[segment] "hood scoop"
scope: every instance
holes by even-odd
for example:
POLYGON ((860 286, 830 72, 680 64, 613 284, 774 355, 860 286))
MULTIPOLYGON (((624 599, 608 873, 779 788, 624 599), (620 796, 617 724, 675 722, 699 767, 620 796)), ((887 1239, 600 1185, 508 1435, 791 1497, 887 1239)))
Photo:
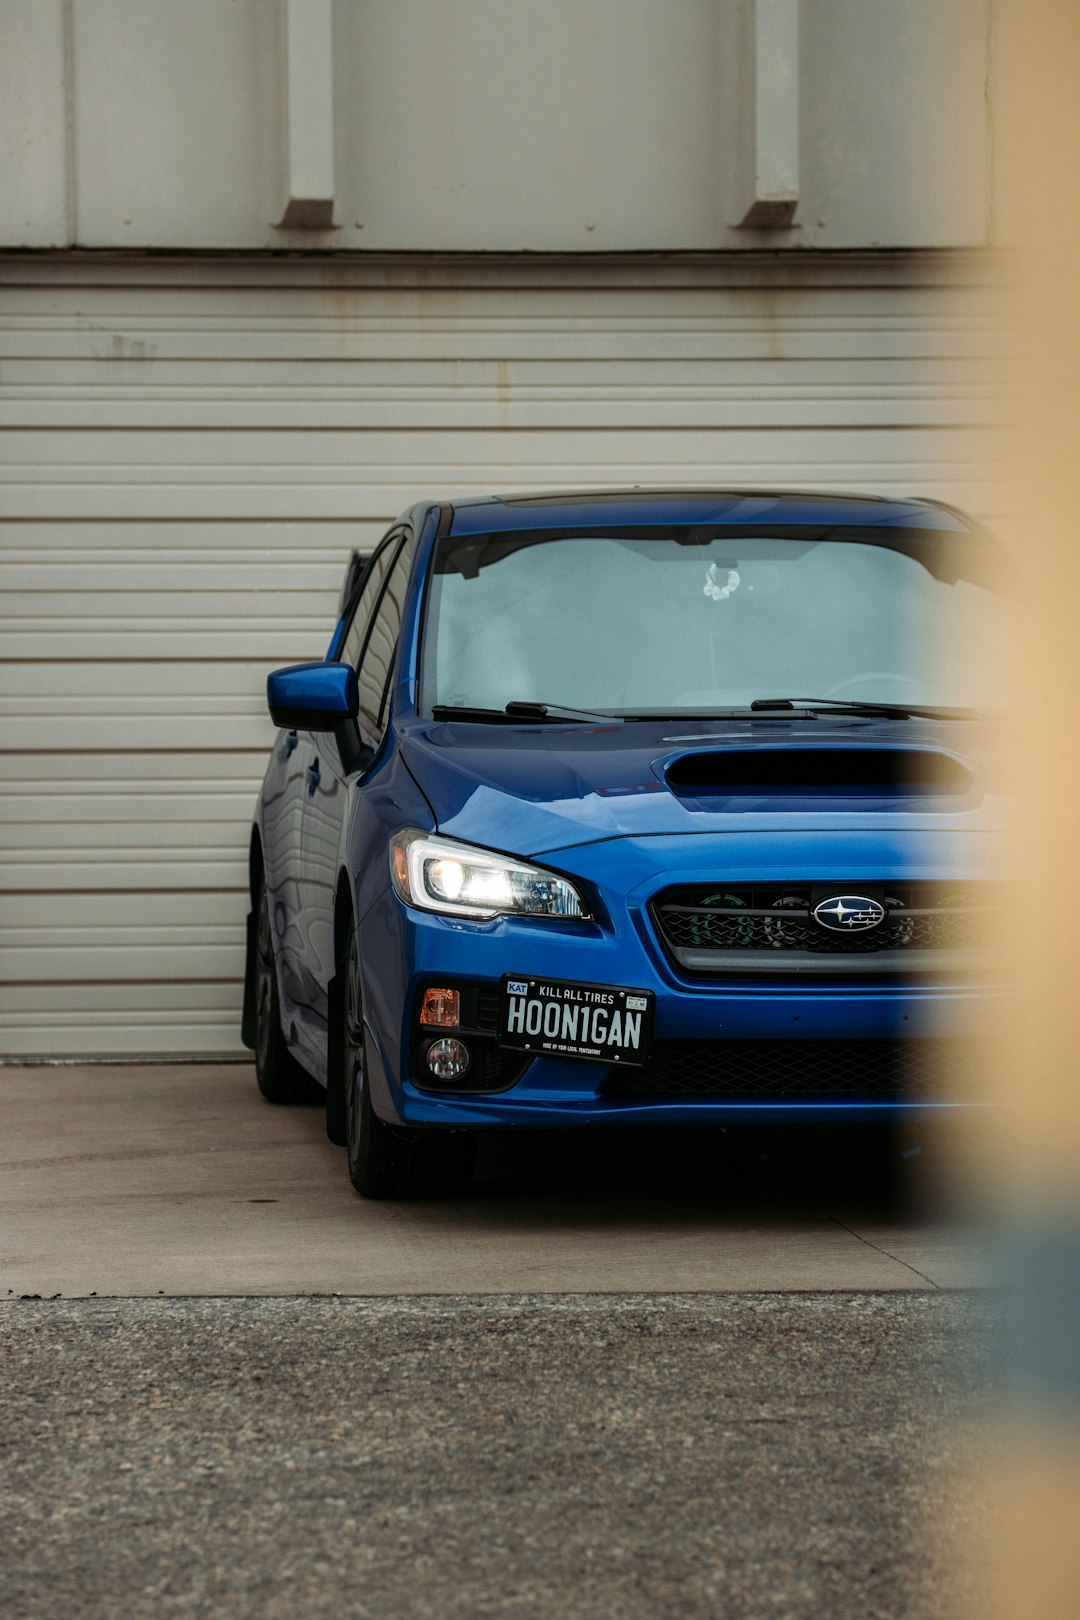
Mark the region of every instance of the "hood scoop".
POLYGON ((689 807, 712 811, 750 809, 896 809, 916 802, 921 810, 967 808, 981 797, 972 771, 959 759, 943 750, 895 746, 790 746, 690 751, 657 763, 653 768, 671 792, 689 807))

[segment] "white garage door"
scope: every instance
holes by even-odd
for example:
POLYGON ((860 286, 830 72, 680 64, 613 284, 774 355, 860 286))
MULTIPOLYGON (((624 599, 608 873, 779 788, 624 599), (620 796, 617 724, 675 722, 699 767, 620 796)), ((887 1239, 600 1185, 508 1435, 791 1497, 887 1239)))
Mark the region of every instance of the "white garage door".
POLYGON ((237 1052, 248 822, 273 730, 263 704, 264 675, 273 665, 323 655, 348 548, 368 545, 417 496, 635 483, 819 487, 939 495, 992 517, 978 424, 993 406, 992 319, 971 293, 979 261, 811 257, 787 260, 370 262, 366 264, 9 258, 0 262, 0 511, 3 653, 0 1053, 13 1055, 237 1052))

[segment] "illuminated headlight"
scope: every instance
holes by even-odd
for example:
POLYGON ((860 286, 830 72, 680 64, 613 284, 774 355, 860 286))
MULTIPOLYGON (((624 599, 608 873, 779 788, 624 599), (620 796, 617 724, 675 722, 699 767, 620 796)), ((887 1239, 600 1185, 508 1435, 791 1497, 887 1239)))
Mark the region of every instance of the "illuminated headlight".
POLYGON ((540 868, 438 836, 411 829, 395 835, 390 844, 391 875, 395 891, 403 901, 418 908, 454 916, 488 919, 501 915, 559 918, 586 918, 590 915, 575 887, 565 879, 540 868))

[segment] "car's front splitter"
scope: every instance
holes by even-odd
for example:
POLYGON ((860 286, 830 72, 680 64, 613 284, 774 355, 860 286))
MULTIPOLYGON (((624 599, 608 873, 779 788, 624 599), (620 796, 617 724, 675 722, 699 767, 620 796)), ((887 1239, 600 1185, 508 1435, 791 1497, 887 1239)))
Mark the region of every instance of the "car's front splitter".
POLYGON ((590 1095, 568 1095, 561 1085, 545 1086, 540 1083, 548 1072, 584 1066, 543 1059, 534 1062, 520 1083, 508 1092, 491 1095, 466 1094, 450 1095, 422 1091, 409 1082, 397 1090, 399 1123, 420 1127, 467 1129, 585 1128, 590 1126, 652 1128, 794 1122, 864 1122, 891 1117, 918 1120, 955 1115, 983 1105, 971 1101, 889 1099, 885 1101, 789 1101, 747 1102, 713 1098, 689 1100, 607 1099, 593 1091, 590 1095))

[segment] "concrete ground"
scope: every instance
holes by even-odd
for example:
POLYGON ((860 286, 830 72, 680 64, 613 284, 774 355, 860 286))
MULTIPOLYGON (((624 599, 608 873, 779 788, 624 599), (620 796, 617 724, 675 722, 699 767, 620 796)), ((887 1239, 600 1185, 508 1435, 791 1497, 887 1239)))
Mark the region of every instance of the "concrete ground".
POLYGON ((983 1280, 976 1236, 928 1208, 896 1196, 896 1165, 920 1166, 936 1147, 931 1133, 917 1132, 889 1149, 855 1131, 836 1142, 802 1131, 783 1139, 684 1134, 664 1140, 658 1162, 647 1138, 630 1133, 614 1138, 558 1133, 486 1140, 476 1189, 463 1200, 389 1204, 358 1200, 347 1183, 343 1153, 327 1143, 320 1109, 277 1109, 261 1101, 248 1064, 9 1067, 0 1076, 0 1224, 4 1234, 0 1298, 108 1295, 419 1295, 488 1293, 893 1290, 968 1287, 983 1280))

